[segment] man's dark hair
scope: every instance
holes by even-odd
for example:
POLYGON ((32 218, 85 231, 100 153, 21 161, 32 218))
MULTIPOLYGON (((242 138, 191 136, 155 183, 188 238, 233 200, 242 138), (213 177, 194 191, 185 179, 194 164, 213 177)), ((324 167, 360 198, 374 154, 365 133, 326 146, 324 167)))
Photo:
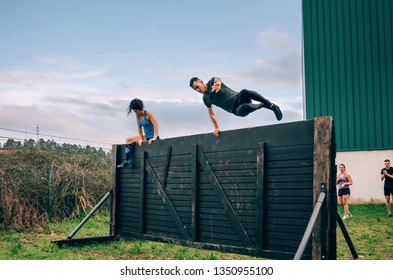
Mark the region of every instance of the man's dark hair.
POLYGON ((201 80, 197 77, 193 77, 193 79, 192 77, 189 84, 191 88, 193 84, 195 81, 201 80))
POLYGON ((144 106, 143 101, 137 98, 136 98, 131 101, 129 106, 127 110, 128 115, 132 113, 132 110, 143 110, 144 106))

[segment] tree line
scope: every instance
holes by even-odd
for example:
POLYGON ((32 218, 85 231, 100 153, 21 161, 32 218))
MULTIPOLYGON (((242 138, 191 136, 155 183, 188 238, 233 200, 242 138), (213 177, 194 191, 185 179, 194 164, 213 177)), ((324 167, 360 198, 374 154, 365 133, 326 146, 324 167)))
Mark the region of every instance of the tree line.
POLYGON ((10 138, 2 145, 0 142, 0 149, 7 150, 13 150, 27 148, 36 148, 40 150, 55 151, 73 154, 81 154, 103 156, 108 156, 111 151, 107 152, 100 147, 100 148, 93 147, 89 145, 85 146, 84 147, 80 145, 72 144, 65 143, 59 144, 52 140, 45 140, 41 138, 37 141, 32 139, 21 141, 10 138))

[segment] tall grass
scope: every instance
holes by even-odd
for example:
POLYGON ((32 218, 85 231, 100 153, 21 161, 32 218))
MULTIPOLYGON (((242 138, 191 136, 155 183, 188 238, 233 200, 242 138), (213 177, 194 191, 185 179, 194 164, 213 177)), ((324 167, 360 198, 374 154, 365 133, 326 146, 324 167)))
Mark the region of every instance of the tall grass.
POLYGON ((59 221, 73 218, 82 214, 95 205, 100 198, 110 189, 111 171, 111 161, 110 157, 91 155, 70 154, 53 151, 44 151, 33 148, 28 149, 12 150, 0 155, 0 223, 3 227, 11 229, 43 226, 50 220, 59 221))

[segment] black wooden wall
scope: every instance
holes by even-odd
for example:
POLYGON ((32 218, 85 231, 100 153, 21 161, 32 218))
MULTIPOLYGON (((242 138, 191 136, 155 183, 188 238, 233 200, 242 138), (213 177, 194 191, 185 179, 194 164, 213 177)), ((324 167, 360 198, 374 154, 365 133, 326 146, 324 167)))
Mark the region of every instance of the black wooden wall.
MULTIPOLYGON (((136 145, 133 154, 134 166, 121 169, 113 168, 114 172, 113 180, 116 187, 113 204, 113 234, 125 237, 132 237, 176 243, 188 246, 226 251, 277 259, 292 259, 298 247, 312 212, 319 186, 315 186, 315 173, 318 168, 314 168, 316 150, 315 133, 318 129, 313 120, 228 131, 223 131, 218 139, 212 133, 158 140, 151 145, 144 143, 142 147, 136 145)), ((335 258, 335 222, 331 222, 328 229, 322 225, 322 240, 329 244, 325 258, 335 258)), ((122 162, 124 158, 124 145, 114 145, 114 165, 122 162)), ((334 175, 328 184, 330 204, 336 205, 334 175)), ((327 145, 331 169, 321 171, 331 174, 334 172, 334 146, 327 145)), ((305 259, 313 258, 313 245, 311 240, 305 251, 305 259)), ((336 218, 336 210, 328 208, 336 218)))

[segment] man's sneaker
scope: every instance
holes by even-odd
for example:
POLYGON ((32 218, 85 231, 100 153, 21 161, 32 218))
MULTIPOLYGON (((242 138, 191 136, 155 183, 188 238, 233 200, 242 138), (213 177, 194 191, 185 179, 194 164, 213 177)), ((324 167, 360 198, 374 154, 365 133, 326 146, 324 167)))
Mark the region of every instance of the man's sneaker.
POLYGON ((346 215, 345 214, 342 218, 342 220, 343 220, 350 218, 346 215))
POLYGON ((132 161, 130 160, 125 160, 124 162, 116 166, 119 168, 123 168, 131 165, 132 163, 132 161))
POLYGON ((389 217, 392 217, 393 215, 390 213, 386 215, 389 217))
POLYGON ((283 116, 281 111, 279 107, 275 104, 272 104, 269 109, 270 109, 274 112, 277 119, 279 121, 281 120, 283 116))

